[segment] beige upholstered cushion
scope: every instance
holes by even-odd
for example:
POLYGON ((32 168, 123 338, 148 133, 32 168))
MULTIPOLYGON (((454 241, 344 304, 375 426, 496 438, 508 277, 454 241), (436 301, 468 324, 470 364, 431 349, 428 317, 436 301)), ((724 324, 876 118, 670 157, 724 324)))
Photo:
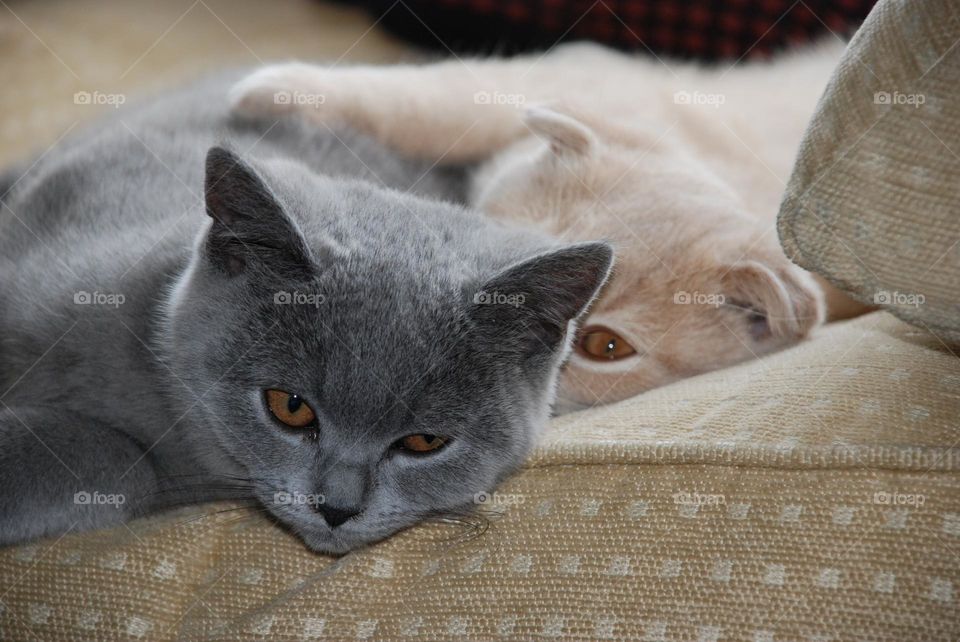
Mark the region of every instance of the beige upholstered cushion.
POLYGON ((902 318, 934 332, 947 341, 960 342, 960 46, 960 6, 951 0, 881 0, 853 39, 820 104, 807 133, 780 212, 779 230, 786 252, 803 267, 819 273, 862 302, 881 304, 902 318))
POLYGON ((960 454, 956 448, 960 399, 960 362, 935 337, 880 312, 826 329, 816 340, 760 361, 674 384, 627 402, 558 420, 532 462, 488 501, 486 530, 451 524, 426 524, 338 560, 316 555, 256 512, 209 506, 139 522, 107 532, 83 534, 0 552, 0 639, 169 640, 402 640, 410 633, 427 640, 636 639, 666 640, 955 639, 960 635, 960 454))

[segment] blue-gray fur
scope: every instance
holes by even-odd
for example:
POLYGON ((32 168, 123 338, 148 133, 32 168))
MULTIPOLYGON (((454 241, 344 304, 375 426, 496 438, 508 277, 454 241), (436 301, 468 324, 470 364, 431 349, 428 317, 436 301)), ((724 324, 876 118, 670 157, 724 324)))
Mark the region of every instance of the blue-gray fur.
POLYGON ((494 223, 446 202, 419 196, 455 199, 462 188, 459 178, 410 162, 351 132, 318 130, 298 121, 231 121, 226 112, 226 77, 124 112, 59 145, 0 199, 0 545, 113 524, 172 505, 220 498, 255 499, 318 551, 337 553, 377 540, 430 516, 462 510, 521 463, 548 415, 556 376, 574 324, 607 276, 613 255, 603 243, 562 246, 535 233, 494 223), (265 388, 298 393, 316 410, 319 429, 299 432, 280 426, 263 404, 265 388), (434 454, 414 457, 390 446, 412 432, 446 435, 451 442, 434 454), (356 515, 333 528, 313 503, 356 515), (476 292, 522 295, 505 304, 484 304, 476 292), (284 291, 305 303, 277 304, 284 291), (95 302, 75 303, 86 291, 95 302))

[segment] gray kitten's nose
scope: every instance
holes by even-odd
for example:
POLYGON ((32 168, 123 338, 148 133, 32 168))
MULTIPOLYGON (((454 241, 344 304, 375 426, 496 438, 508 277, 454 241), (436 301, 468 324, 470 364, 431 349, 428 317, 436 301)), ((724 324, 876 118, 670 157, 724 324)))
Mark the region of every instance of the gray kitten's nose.
POLYGON ((321 503, 315 506, 316 510, 320 513, 331 528, 336 528, 351 518, 358 514, 360 510, 354 507, 338 507, 321 503))

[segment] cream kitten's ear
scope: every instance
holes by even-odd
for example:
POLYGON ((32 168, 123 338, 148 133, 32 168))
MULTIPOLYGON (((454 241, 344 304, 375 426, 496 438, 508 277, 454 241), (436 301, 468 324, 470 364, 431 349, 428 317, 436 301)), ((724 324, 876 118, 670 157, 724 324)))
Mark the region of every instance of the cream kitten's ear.
POLYGON ((583 155, 589 153, 596 144, 596 139, 592 131, 584 124, 572 117, 543 106, 527 107, 524 113, 524 122, 534 133, 548 141, 553 152, 559 155, 583 155))
MULTIPOLYGON (((752 308, 758 321, 764 321, 772 336, 789 339, 798 339, 804 337, 824 320, 825 308, 823 293, 811 275, 789 263, 774 267, 754 260, 742 260, 732 265, 724 277, 725 285, 729 292, 728 299, 734 299, 752 308)), ((762 338, 763 333, 751 328, 757 338, 762 338)))

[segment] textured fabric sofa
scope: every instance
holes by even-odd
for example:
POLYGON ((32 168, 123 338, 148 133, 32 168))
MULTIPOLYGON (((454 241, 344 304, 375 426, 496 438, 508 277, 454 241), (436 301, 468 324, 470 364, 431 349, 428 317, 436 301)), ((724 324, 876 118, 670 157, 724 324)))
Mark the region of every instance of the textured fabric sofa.
MULTIPOLYGON (((485 498, 474 521, 423 524, 376 546, 338 559, 315 555, 256 511, 227 504, 193 507, 102 532, 73 535, 0 551, 0 639, 5 640, 600 640, 951 640, 960 637, 960 362, 948 337, 881 311, 825 327, 811 340, 782 353, 670 385, 625 402, 559 418, 523 471, 485 498)), ((362 38, 353 54, 371 60, 386 59, 400 50, 353 15, 300 2, 237 12, 224 3, 139 6, 155 13, 156 31, 126 42, 119 24, 129 8, 73 2, 13 8, 34 33, 11 24, 12 39, 0 43, 0 64, 26 88, 19 101, 3 93, 5 161, 23 153, 30 139, 52 142, 73 121, 87 116, 70 98, 73 92, 101 88, 83 82, 119 59, 134 65, 121 89, 134 89, 185 74, 195 59, 205 67, 254 61, 246 47, 260 55, 339 56, 354 38, 362 38), (103 30, 104 44, 91 53, 68 35, 83 26, 103 30), (341 31, 340 41, 317 46, 309 36, 322 28, 341 31), (9 68, 19 47, 38 51, 25 70, 9 68), (30 120, 31 101, 47 110, 46 119, 30 120), (50 56, 34 36, 55 49, 50 56), (196 19, 175 21, 186 11, 196 19)), ((817 213, 846 212, 844 202, 832 201, 817 213)), ((824 258, 818 269, 829 275, 835 264, 824 258)), ((793 181, 796 194, 819 194, 793 181)), ((888 249, 887 261, 903 260, 888 249)), ((801 215, 785 210, 783 220, 801 215)))

